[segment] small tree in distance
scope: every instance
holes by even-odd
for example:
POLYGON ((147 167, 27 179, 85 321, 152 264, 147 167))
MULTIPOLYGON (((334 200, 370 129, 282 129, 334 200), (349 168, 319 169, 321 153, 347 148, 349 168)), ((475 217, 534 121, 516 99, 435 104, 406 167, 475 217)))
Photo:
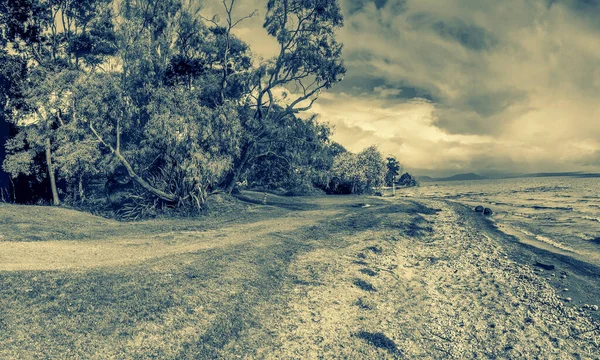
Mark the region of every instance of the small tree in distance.
POLYGON ((396 181, 396 176, 400 175, 401 166, 397 159, 393 156, 389 156, 386 160, 387 160, 387 172, 385 178, 385 182, 387 186, 392 186, 394 181, 396 181))

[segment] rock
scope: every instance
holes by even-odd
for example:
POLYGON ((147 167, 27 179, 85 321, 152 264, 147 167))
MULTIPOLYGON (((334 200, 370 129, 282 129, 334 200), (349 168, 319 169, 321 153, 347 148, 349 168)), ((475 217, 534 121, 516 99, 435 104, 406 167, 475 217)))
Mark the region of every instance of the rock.
POLYGON ((568 297, 564 299, 566 300, 565 301, 569 302, 572 301, 572 298, 568 297))
POLYGON ((474 212, 482 212, 484 211, 484 207, 480 205, 478 206, 476 206, 474 210, 476 211, 474 212))
POLYGON ((594 311, 598 311, 599 310, 599 306, 597 305, 593 305, 589 307, 590 309, 594 311))
POLYGON ((567 288, 563 288, 563 291, 566 292, 570 289, 567 288))
POLYGON ((565 279, 567 277, 564 273, 562 276, 561 274, 561 278, 565 279))
POLYGON ((536 262, 534 265, 543 269, 548 270, 554 270, 555 268, 555 266, 551 264, 547 264, 541 263, 537 261, 536 262))
POLYGON ((489 208, 485 208, 483 212, 484 215, 489 216, 493 214, 493 211, 489 208))
POLYGON ((553 273, 550 275, 553 277, 555 277, 555 274, 553 273))
POLYGON ((590 305, 589 304, 585 304, 581 307, 584 309, 586 309, 590 308, 590 305))

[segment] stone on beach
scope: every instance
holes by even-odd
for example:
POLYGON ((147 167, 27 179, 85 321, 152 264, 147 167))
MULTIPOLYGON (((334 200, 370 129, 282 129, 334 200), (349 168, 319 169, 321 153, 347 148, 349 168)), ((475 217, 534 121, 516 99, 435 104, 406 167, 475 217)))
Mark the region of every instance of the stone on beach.
POLYGON ((474 212, 482 212, 484 211, 484 207, 480 205, 478 206, 476 206, 474 210, 476 211, 474 212))
POLYGON ((540 268, 547 270, 554 270, 555 268, 555 266, 551 264, 545 264, 538 261, 536 261, 536 263, 534 265, 540 268))
POLYGON ((489 208, 485 208, 483 212, 483 214, 488 216, 493 214, 493 211, 489 208))

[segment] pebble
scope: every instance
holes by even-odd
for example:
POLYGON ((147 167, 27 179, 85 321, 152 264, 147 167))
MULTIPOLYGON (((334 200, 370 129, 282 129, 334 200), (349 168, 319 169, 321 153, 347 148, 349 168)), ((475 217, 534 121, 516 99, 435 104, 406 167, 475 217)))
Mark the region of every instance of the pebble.
POLYGON ((598 311, 599 310, 599 306, 597 305, 594 305, 590 306, 590 309, 594 311, 598 311))
POLYGON ((562 278, 564 279, 568 277, 564 274, 562 274, 561 277, 562 278))
POLYGON ((550 275, 553 277, 555 277, 555 274, 553 273, 550 275))
POLYGON ((564 293, 565 292, 569 290, 568 288, 563 288, 564 293))
POLYGON ((564 299, 566 300, 565 301, 569 302, 572 301, 572 298, 568 297, 564 299))

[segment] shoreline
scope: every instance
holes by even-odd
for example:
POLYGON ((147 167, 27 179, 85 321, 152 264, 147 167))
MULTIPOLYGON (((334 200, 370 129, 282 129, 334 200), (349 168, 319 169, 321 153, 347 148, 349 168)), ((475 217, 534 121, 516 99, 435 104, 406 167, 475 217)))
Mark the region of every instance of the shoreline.
MULTIPOLYGON (((444 200, 453 205, 462 215, 470 218, 476 223, 478 228, 493 239, 498 241, 504 247, 509 258, 519 264, 533 269, 539 277, 549 283, 563 299, 569 297, 573 300, 564 304, 579 310, 584 304, 600 306, 600 266, 587 262, 576 254, 556 248, 542 242, 537 243, 519 235, 517 231, 511 231, 510 226, 503 224, 501 228, 498 223, 491 219, 477 215, 469 206, 456 202, 444 200), (545 270, 535 265, 536 262, 555 266, 554 270, 545 270), (565 293, 564 288, 570 289, 565 293), (566 274, 566 278, 561 276, 566 274)), ((585 310, 596 322, 600 323, 600 311, 585 310)))

